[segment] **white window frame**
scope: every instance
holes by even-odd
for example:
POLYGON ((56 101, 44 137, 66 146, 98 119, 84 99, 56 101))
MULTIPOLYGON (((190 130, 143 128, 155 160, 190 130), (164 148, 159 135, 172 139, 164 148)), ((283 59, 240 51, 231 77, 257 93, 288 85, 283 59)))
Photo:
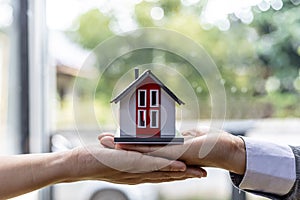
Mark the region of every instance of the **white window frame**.
POLYGON ((147 121, 146 118, 146 110, 144 110, 138 109, 137 113, 138 111, 138 123, 137 124, 138 128, 146 128, 147 121), (140 123, 141 119, 140 121, 141 118, 140 113, 141 110, 143 112, 143 116, 145 121, 144 126, 141 126, 140 123))
POLYGON ((159 107, 159 90, 155 89, 156 90, 150 90, 150 107, 159 107), (152 93, 153 91, 156 92, 156 104, 154 105, 152 105, 152 93))
POLYGON ((147 103, 147 90, 141 89, 139 89, 138 92, 138 107, 146 107, 147 103), (140 105, 140 93, 143 91, 145 93, 144 104, 144 106, 140 105))
POLYGON ((150 110, 150 128, 159 128, 159 110, 150 110), (153 126, 152 123, 152 116, 154 115, 152 115, 155 111, 156 115, 156 126, 153 126))

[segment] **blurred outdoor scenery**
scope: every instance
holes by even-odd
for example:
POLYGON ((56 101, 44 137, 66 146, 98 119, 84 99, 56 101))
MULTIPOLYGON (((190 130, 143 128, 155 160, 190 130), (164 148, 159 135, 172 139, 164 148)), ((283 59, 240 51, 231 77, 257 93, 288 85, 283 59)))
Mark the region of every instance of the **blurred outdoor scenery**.
MULTIPOLYGON (((226 118, 238 119, 280 117, 300 117, 300 111, 299 107, 300 75, 299 67, 300 53, 299 0, 245 1, 220 1, 178 0, 152 1, 104 1, 100 3, 90 2, 90 7, 72 19, 72 23, 60 30, 69 39, 85 50, 90 51, 100 43, 112 36, 143 27, 157 27, 170 29, 183 34, 203 46, 219 68, 227 96, 227 109, 226 118)), ((98 115, 100 122, 106 123, 105 112, 110 112, 110 107, 108 103, 111 98, 112 84, 131 68, 145 63, 154 62, 162 63, 170 67, 186 69, 184 76, 187 77, 200 102, 201 118, 205 119, 210 117, 209 102, 210 95, 204 82, 187 67, 189 63, 175 55, 161 51, 148 49, 135 52, 113 63, 114 69, 106 72, 102 83, 106 85, 96 92, 95 99, 97 104, 102 108, 98 115)), ((60 94, 61 118, 66 119, 68 104, 68 99, 60 94)), ((54 5, 49 11, 56 15, 56 9, 54 5)), ((75 6, 80 7, 81 3, 77 2, 75 6)), ((67 125, 64 121, 59 121, 63 124, 67 125)), ((47 2, 52 5, 56 2, 47 2)))
MULTIPOLYGON (((48 81, 46 85, 31 83, 30 102, 30 112, 37 107, 48 107, 37 114, 35 109, 31 115, 31 126, 37 126, 41 116, 47 120, 45 132, 40 131, 46 141, 41 142, 37 136, 31 140, 31 146, 51 143, 49 151, 57 151, 72 148, 82 143, 76 132, 78 128, 84 130, 85 137, 95 142, 99 131, 85 113, 90 107, 90 91, 95 92, 93 102, 94 113, 99 123, 105 131, 115 131, 115 123, 110 102, 117 83, 124 88, 133 80, 135 74, 129 74, 123 84, 117 81, 136 66, 146 66, 150 63, 155 63, 169 67, 180 72, 185 78, 195 94, 199 104, 200 116, 191 113, 183 119, 192 125, 183 128, 192 128, 195 119, 206 125, 211 116, 211 95, 205 82, 186 60, 170 52, 154 49, 145 49, 132 52, 116 59, 104 73, 96 89, 84 81, 103 71, 105 66, 97 65, 100 59, 96 56, 94 62, 87 70, 82 68, 97 46, 113 36, 121 36, 125 33, 140 28, 156 27, 173 31, 184 35, 203 47, 215 63, 222 76, 220 83, 224 85, 226 93, 226 121, 234 121, 231 125, 240 128, 235 122, 249 122, 254 128, 247 132, 247 136, 292 144, 297 142, 300 119, 300 0, 88 0, 45 0, 37 1, 31 0, 29 4, 29 44, 31 52, 28 56, 30 65, 34 66, 29 73, 29 81, 36 80, 37 68, 41 66, 40 81, 48 81), (76 106, 76 120, 74 120, 74 99, 78 102, 76 106), (34 102, 39 100, 44 101, 43 105, 34 102), (77 88, 73 90, 76 82, 77 88)), ((19 35, 16 23, 19 19, 17 15, 21 0, 0 0, 0 129, 1 153, 19 153, 19 136, 23 131, 13 129, 19 118, 17 94, 23 86, 16 74, 18 59, 14 56, 20 51, 16 45, 27 36, 19 35)), ((190 180, 167 184, 150 185, 149 199, 172 200, 186 199, 190 200, 203 199, 207 200, 222 199, 231 199, 231 186, 227 171, 211 169, 208 179, 190 180)), ((99 187, 93 182, 54 186, 53 199, 84 199, 99 187)), ((183 84, 169 75, 156 73, 159 78, 165 79, 170 89, 177 88, 184 91, 183 84)), ((137 193, 147 189, 139 189, 139 186, 130 186, 129 192, 137 193)), ((246 195, 250 199, 265 199, 252 195, 246 195)), ((33 199, 31 195, 28 199, 33 199)))

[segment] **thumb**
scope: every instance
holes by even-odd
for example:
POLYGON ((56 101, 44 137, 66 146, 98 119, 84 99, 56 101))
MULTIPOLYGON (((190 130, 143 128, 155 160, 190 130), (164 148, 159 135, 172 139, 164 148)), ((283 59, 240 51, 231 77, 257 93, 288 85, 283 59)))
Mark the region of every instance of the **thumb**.
POLYGON ((101 133, 98 137, 99 142, 101 139, 102 138, 106 136, 109 136, 114 137, 114 134, 110 133, 106 133, 108 132, 104 133, 101 133))
POLYGON ((105 136, 100 139, 100 143, 105 147, 113 149, 115 148, 114 138, 110 136, 105 136))
POLYGON ((210 131, 210 127, 202 126, 197 129, 193 129, 182 132, 182 135, 186 137, 197 137, 205 135, 210 131))

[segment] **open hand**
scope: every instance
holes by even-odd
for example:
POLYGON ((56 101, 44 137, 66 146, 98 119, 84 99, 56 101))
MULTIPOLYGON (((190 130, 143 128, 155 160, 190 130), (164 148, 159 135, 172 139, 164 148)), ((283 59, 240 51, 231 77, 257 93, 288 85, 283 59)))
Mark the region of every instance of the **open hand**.
POLYGON ((165 146, 159 145, 131 145, 119 144, 115 145, 113 141, 113 136, 109 134, 105 134, 99 137, 101 144, 109 148, 122 149, 141 152, 147 155, 183 161, 189 166, 214 167, 222 168, 239 174, 244 174, 245 168, 245 148, 242 139, 220 130, 212 130, 208 128, 201 128, 203 129, 186 131, 182 133, 187 139, 183 145, 169 145, 165 146))
MULTIPOLYGON (((149 155, 145 155, 136 151, 130 151, 119 149, 106 148, 101 145, 95 145, 97 146, 81 147, 73 151, 74 163, 73 165, 75 170, 73 177, 79 180, 102 180, 115 183, 129 184, 150 183, 166 182, 168 181, 183 180, 189 178, 201 177, 206 176, 206 171, 198 167, 188 167, 182 162, 159 157, 153 157, 149 155)), ((110 137, 106 139, 112 138, 110 137)))

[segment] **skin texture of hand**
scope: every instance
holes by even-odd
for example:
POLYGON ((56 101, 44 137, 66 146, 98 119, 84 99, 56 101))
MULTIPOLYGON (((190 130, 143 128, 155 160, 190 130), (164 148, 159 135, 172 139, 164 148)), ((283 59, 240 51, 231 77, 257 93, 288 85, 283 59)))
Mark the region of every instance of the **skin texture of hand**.
POLYGON ((119 150, 106 148, 100 145, 85 147, 79 147, 69 151, 53 153, 20 155, 12 156, 0 156, 1 161, 0 170, 0 199, 6 199, 32 191, 51 184, 84 180, 98 180, 126 184, 153 183, 171 181, 204 176, 207 173, 203 170, 198 168, 188 167, 182 162, 157 157, 153 157, 137 152, 123 150, 119 150))
POLYGON ((114 145, 113 140, 113 136, 108 134, 99 137, 100 142, 105 146, 110 148, 123 149, 141 152, 147 155, 156 156, 164 158, 180 160, 186 163, 186 165, 206 167, 215 167, 224 169, 239 174, 244 174, 246 162, 245 147, 243 140, 239 137, 232 135, 223 131, 218 130, 210 133, 208 128, 203 128, 200 130, 192 130, 182 133, 186 138, 186 139, 183 145, 169 145, 165 146, 151 145, 126 145, 122 144, 114 145))

